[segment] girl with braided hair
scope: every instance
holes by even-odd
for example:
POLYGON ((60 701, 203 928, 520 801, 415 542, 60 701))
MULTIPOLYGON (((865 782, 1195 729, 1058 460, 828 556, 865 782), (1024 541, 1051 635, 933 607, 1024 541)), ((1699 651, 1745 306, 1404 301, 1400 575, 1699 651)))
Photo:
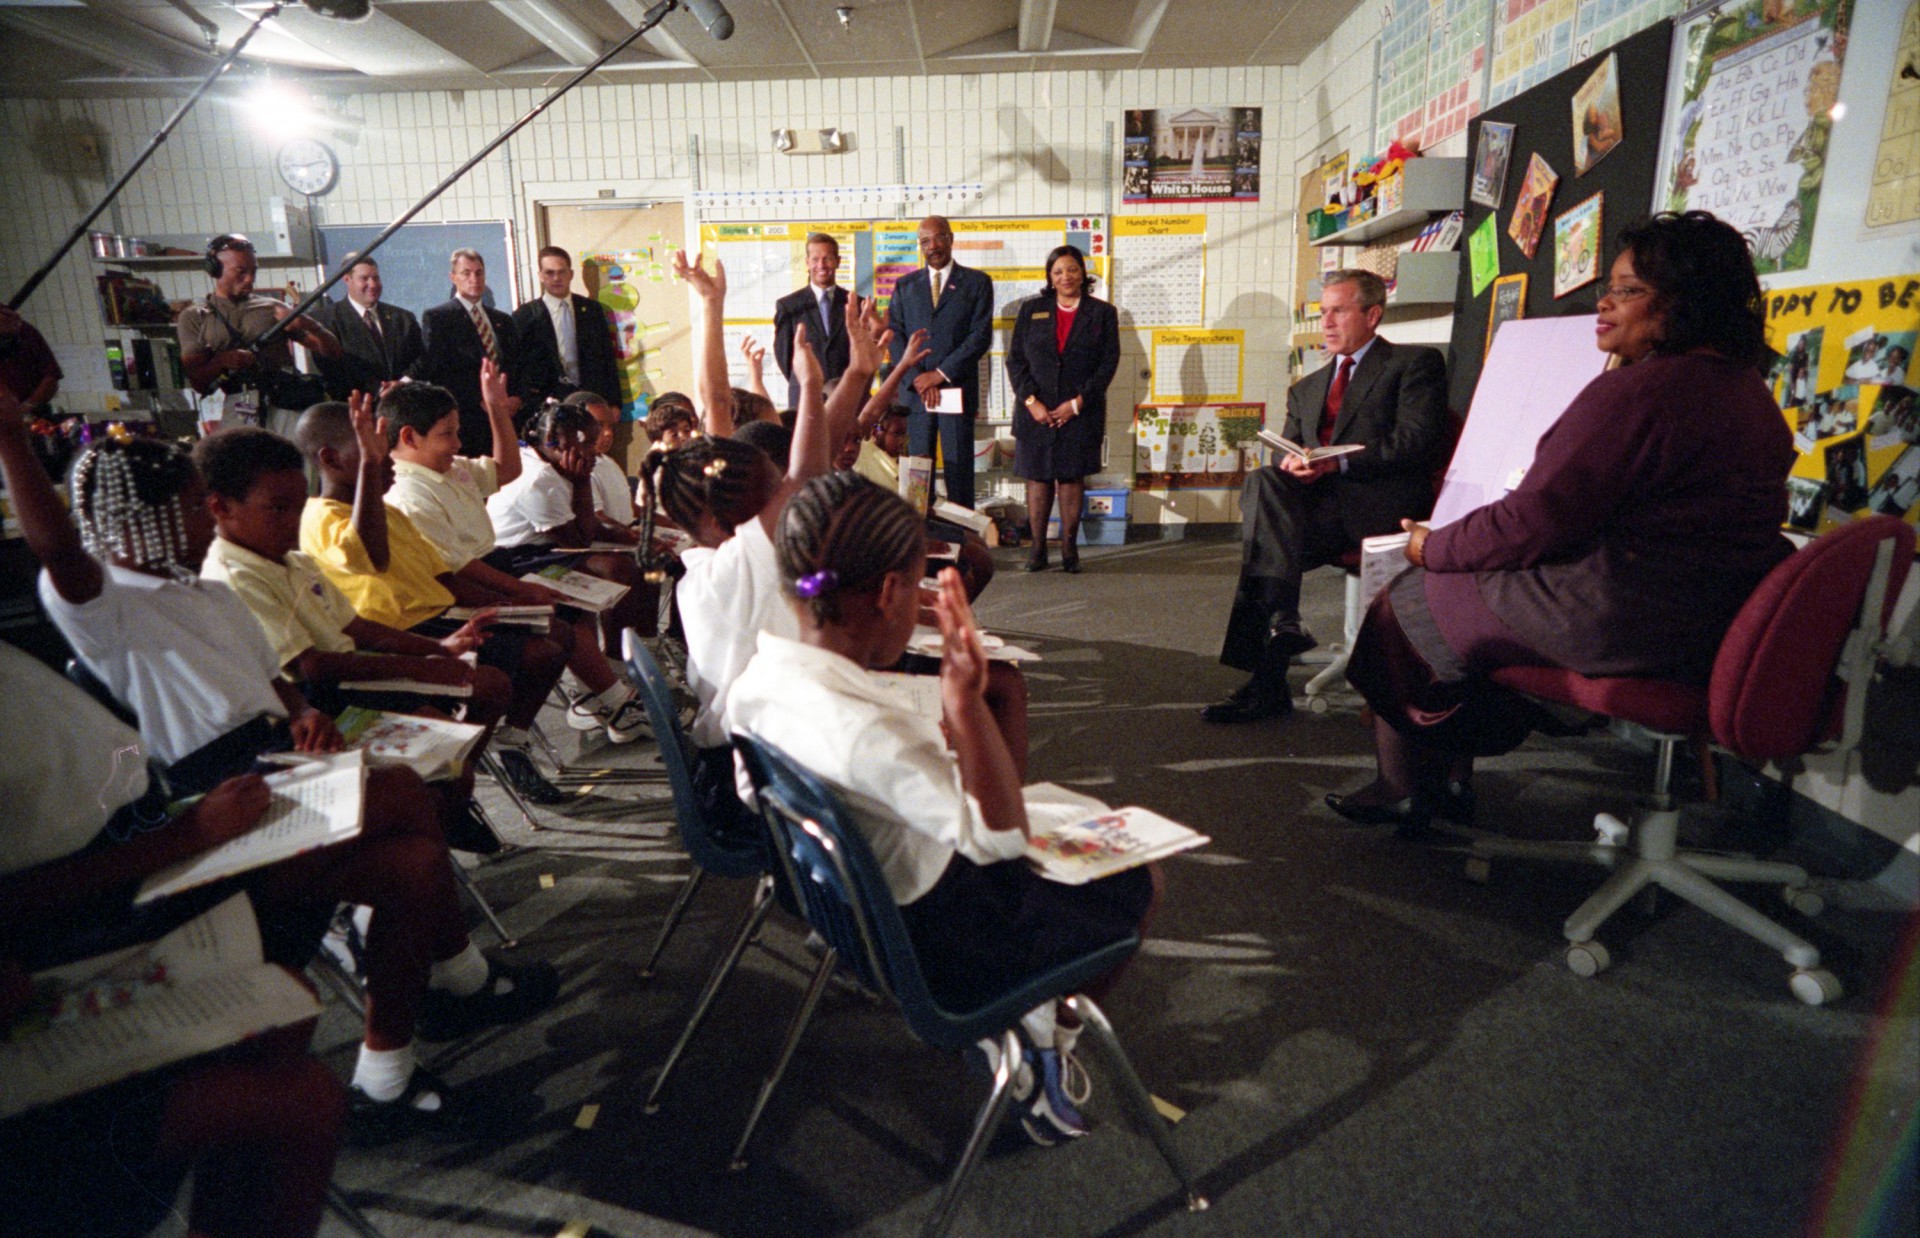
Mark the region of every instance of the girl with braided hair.
MULTIPOLYGON (((957 570, 941 571, 934 608, 943 640, 940 680, 943 715, 937 722, 906 707, 871 673, 899 662, 919 616, 925 557, 922 521, 904 501, 849 471, 816 478, 793 495, 780 520, 777 543, 781 579, 798 635, 761 632, 756 655, 731 687, 725 708, 728 729, 771 743, 834 787, 874 851, 935 998, 947 1009, 975 1009, 1027 977, 1144 930, 1159 878, 1148 866, 1075 887, 1046 881, 1023 861, 1029 825, 1019 768, 985 699, 989 665, 957 570)), ((1051 1002, 1022 1018, 1030 1045, 1026 1066, 1016 1080, 1023 1128, 1036 1143, 1052 1144, 1087 1133, 1067 1081, 1077 1029, 1051 1002)), ((1117 978, 1117 970, 1085 990, 1098 1000, 1117 978)))

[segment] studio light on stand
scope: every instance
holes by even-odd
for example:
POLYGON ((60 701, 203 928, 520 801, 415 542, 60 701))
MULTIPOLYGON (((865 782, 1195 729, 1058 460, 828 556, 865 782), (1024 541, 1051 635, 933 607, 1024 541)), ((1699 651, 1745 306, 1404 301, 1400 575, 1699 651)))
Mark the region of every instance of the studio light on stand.
MULTIPOLYGON (((9 308, 18 309, 32 294, 164 142, 199 100, 235 63, 255 34, 267 21, 279 15, 294 0, 276 0, 261 13, 236 42, 228 54, 161 127, 141 152, 88 213, 79 221, 42 266, 31 275, 8 301, 9 308)), ((366 17, 371 10, 370 0, 301 0, 307 8, 322 16, 338 20, 353 21, 366 17)))

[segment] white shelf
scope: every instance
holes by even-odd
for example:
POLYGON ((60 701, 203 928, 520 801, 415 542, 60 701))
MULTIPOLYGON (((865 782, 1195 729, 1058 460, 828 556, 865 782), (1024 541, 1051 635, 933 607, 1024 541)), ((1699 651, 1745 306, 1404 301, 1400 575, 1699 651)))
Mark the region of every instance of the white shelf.
POLYGON ((1466 158, 1462 157, 1447 158, 1421 157, 1407 161, 1402 168, 1402 204, 1400 209, 1310 242, 1313 247, 1362 243, 1422 224, 1435 213, 1463 209, 1465 201, 1466 158))

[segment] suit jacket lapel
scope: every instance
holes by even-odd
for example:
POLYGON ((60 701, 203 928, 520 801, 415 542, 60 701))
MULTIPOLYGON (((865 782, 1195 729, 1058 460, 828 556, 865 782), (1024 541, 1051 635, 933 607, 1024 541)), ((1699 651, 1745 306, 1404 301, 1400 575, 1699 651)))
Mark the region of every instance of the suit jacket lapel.
POLYGON ((1336 443, 1347 430, 1378 378, 1387 366, 1391 347, 1385 340, 1377 338, 1355 368, 1344 396, 1341 410, 1334 427, 1333 439, 1336 443))

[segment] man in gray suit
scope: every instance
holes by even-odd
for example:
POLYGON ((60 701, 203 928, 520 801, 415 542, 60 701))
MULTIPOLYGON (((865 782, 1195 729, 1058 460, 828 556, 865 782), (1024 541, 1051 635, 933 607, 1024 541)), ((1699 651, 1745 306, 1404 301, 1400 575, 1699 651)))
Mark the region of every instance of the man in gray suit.
POLYGON ((356 390, 378 393, 382 384, 400 379, 423 351, 419 325, 412 313, 381 301, 383 288, 377 263, 371 258, 352 258, 342 283, 347 292, 344 298, 326 303, 315 315, 339 338, 343 354, 333 361, 322 360, 321 369, 330 397, 343 399, 356 390))
POLYGON ((909 452, 914 455, 932 456, 937 431, 942 457, 947 499, 970 509, 974 504, 973 428, 979 402, 979 363, 990 345, 994 281, 984 273, 951 261, 953 234, 947 219, 931 215, 918 226, 919 248, 927 265, 896 282, 889 308, 893 361, 898 364, 914 331, 928 330, 929 357, 908 368, 898 398, 908 409, 909 452), (939 411, 929 412, 927 402, 940 399, 939 411))
POLYGON ((1289 389, 1284 437, 1305 447, 1359 444, 1360 451, 1310 463, 1288 455, 1247 475, 1243 490, 1243 562, 1221 661, 1252 676, 1239 690, 1201 713, 1212 723, 1245 723, 1289 713, 1293 706, 1285 674, 1291 658, 1316 644, 1300 622, 1299 597, 1302 574, 1310 568, 1340 561, 1367 537, 1399 532, 1401 518, 1423 519, 1433 508, 1433 473, 1447 441, 1446 364, 1436 348, 1393 344, 1375 334, 1384 313, 1385 289, 1378 275, 1351 268, 1324 277, 1321 303, 1327 364, 1289 389))

